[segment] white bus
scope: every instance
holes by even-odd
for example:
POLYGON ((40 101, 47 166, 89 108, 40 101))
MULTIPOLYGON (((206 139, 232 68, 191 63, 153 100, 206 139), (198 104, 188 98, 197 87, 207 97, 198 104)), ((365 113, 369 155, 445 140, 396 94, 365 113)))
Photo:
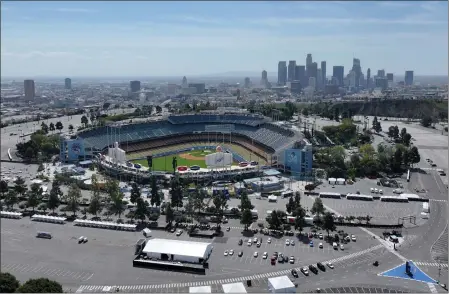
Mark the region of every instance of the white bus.
POLYGON ((281 193, 282 198, 289 198, 294 196, 294 192, 292 190, 288 190, 281 193))
POLYGON ((320 194, 319 192, 319 197, 322 198, 328 198, 341 199, 341 195, 340 193, 330 192, 321 192, 320 194))

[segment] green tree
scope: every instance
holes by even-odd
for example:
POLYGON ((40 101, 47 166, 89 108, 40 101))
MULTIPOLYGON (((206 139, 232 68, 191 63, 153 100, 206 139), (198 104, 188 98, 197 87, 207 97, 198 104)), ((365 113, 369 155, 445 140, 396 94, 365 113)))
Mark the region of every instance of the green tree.
POLYGON ((143 222, 148 214, 148 202, 144 201, 142 198, 138 198, 136 204, 136 208, 134 212, 134 214, 135 218, 141 220, 141 222, 143 222))
POLYGON ((305 116, 308 116, 309 114, 309 112, 307 108, 305 108, 302 110, 302 114, 305 116))
POLYGON ((316 198, 310 211, 311 211, 312 214, 315 214, 319 216, 324 214, 325 210, 323 203, 321 198, 316 198))
POLYGON ((166 223, 172 224, 172 222, 173 222, 175 218, 174 217, 174 212, 171 206, 172 205, 167 205, 165 209, 166 219, 166 223))
POLYGON ((400 137, 402 142, 404 142, 405 136, 407 133, 407 132, 406 128, 402 128, 400 132, 400 137))
POLYGON ((294 212, 295 206, 296 206, 294 201, 292 197, 290 197, 288 203, 286 205, 286 210, 288 213, 292 213, 293 210, 294 212))
POLYGON ((107 191, 111 201, 110 200, 109 210, 120 218, 124 210, 123 198, 124 194, 120 191, 119 182, 115 180, 109 180, 107 183, 107 191))
POLYGON ((59 183, 58 181, 54 181, 51 188, 48 200, 48 209, 52 210, 53 214, 54 212, 54 210, 58 208, 60 204, 60 198, 62 195, 62 193, 60 189, 59 183))
POLYGON ((224 211, 227 207, 227 200, 222 193, 216 193, 218 194, 214 195, 212 201, 213 201, 214 209, 214 214, 216 218, 217 223, 218 225, 221 221, 223 217, 224 213, 224 211))
POLYGON ((55 126, 58 131, 59 129, 59 132, 61 132, 63 128, 63 126, 62 122, 58 121, 56 124, 56 126, 55 126))
POLYGON ((253 221, 252 216, 251 210, 247 208, 243 210, 241 214, 240 221, 241 224, 244 225, 244 230, 247 231, 249 226, 251 225, 253 221))
POLYGON ((294 199, 295 207, 299 207, 300 206, 301 196, 300 192, 298 191, 296 191, 295 194, 294 199))
POLYGON ((9 209, 14 207, 14 205, 18 203, 18 200, 17 193, 14 189, 10 189, 12 190, 9 190, 5 197, 5 203, 8 208, 9 209))
POLYGON ((83 124, 86 128, 88 124, 88 119, 84 114, 81 118, 81 124, 83 124))
POLYGON ((63 293, 63 289, 62 287, 58 282, 50 280, 46 278, 39 278, 37 279, 31 279, 26 282, 17 289, 18 294, 19 293, 63 293))
POLYGON ((304 209, 300 204, 299 206, 297 206, 294 213, 295 217, 295 229, 300 230, 298 231, 302 232, 305 225, 305 217, 306 213, 304 209))
POLYGON ((178 177, 172 177, 170 185, 171 205, 172 207, 176 207, 177 211, 178 209, 178 208, 183 206, 182 198, 183 198, 182 188, 180 184, 179 179, 178 177))
POLYGON ((398 126, 396 126, 398 125, 394 126, 394 138, 397 139, 399 138, 399 134, 400 134, 398 126))
POLYGON ((35 183, 33 183, 30 187, 30 189, 27 194, 28 198, 27 203, 28 206, 32 208, 33 214, 35 210, 35 207, 37 207, 42 197, 43 190, 42 189, 39 184, 35 183))
POLYGON ((376 129, 376 127, 378 120, 377 116, 374 116, 372 123, 372 129, 376 129))
POLYGON ((248 196, 246 191, 242 191, 241 193, 240 202, 241 202, 239 206, 239 207, 242 211, 246 209, 252 210, 254 207, 251 202, 248 196))
POLYGON ((35 159, 36 154, 35 149, 31 148, 33 147, 28 147, 25 151, 24 156, 27 161, 31 161, 34 157, 35 159))
POLYGON ((410 158, 410 162, 412 165, 420 162, 420 155, 417 147, 415 146, 414 146, 410 149, 409 154, 410 158))
POLYGON ((48 125, 43 122, 41 124, 41 130, 46 134, 48 133, 49 129, 48 125))
POLYGON ((158 207, 160 206, 161 202, 160 196, 158 192, 158 188, 155 176, 152 176, 151 179, 151 197, 150 202, 152 206, 156 205, 158 207))
POLYGON ((53 122, 51 122, 49 126, 49 130, 52 132, 56 131, 55 130, 55 126, 53 122))
POLYGON ((273 210, 269 219, 269 223, 272 228, 278 230, 281 228, 282 224, 282 219, 280 216, 278 211, 274 210, 273 210))
POLYGON ((333 215, 329 212, 327 212, 324 214, 323 223, 323 229, 326 230, 328 236, 329 238, 329 232, 332 232, 336 230, 335 222, 334 219, 333 215))
POLYGON ((431 124, 433 123, 433 121, 432 117, 428 116, 426 116, 422 118, 420 123, 422 123, 420 124, 424 127, 428 127, 432 125, 431 124))
POLYGON ((141 198, 141 192, 139 187, 137 183, 134 182, 132 185, 131 193, 130 198, 130 202, 134 204, 137 202, 137 199, 141 198))
POLYGON ((388 129, 388 132, 387 133, 389 138, 394 138, 395 134, 395 130, 394 126, 390 126, 388 129))
POLYGON ((67 196, 67 208, 74 214, 72 215, 76 215, 76 213, 79 209, 79 204, 81 197, 82 197, 80 188, 75 184, 72 184, 69 188, 67 196))
POLYGON ((16 277, 9 273, 2 272, 1 274, 0 272, 0 293, 14 293, 20 285, 18 279, 17 281, 16 277))
POLYGON ((19 176, 19 178, 18 176, 14 182, 15 185, 14 188, 19 195, 19 196, 23 196, 23 194, 27 191, 27 187, 23 178, 19 176))
POLYGON ((381 132, 382 130, 381 124, 378 120, 374 126, 374 129, 376 132, 377 133, 381 132))
POLYGON ((71 134, 73 132, 74 128, 74 127, 71 123, 68 128, 71 134))
POLYGON ((5 193, 7 193, 9 188, 8 184, 5 180, 1 180, 0 183, 0 192, 2 196, 3 199, 5 195, 5 193))
POLYGON ((206 199, 206 194, 204 190, 197 187, 197 188, 194 192, 189 195, 189 198, 187 208, 197 212, 196 215, 198 220, 203 209, 205 209, 206 205, 204 202, 205 197, 206 199))
POLYGON ((408 133, 405 133, 402 139, 403 144, 406 146, 410 146, 412 136, 408 133))

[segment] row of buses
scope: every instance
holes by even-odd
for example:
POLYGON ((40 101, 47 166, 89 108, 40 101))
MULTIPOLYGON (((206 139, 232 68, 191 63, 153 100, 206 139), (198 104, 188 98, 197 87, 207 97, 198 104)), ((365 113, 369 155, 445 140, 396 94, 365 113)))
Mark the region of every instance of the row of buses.
POLYGON ((327 198, 340 199, 345 196, 347 200, 352 200, 373 201, 377 199, 378 199, 383 202, 401 202, 405 203, 409 202, 409 198, 404 196, 375 196, 349 193, 345 195, 345 194, 338 193, 334 192, 323 192, 319 193, 319 198, 327 198))

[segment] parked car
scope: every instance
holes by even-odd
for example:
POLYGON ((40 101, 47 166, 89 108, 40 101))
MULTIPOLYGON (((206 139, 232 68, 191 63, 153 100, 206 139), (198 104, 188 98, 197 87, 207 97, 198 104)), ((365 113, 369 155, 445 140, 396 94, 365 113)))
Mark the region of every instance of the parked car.
POLYGON ((334 265, 330 262, 328 262, 327 265, 329 268, 334 269, 334 265))
POLYGON ((308 276, 309 274, 308 268, 307 267, 303 267, 302 266, 301 271, 305 276, 308 276))
POLYGON ((183 230, 178 230, 176 234, 176 236, 181 236, 183 232, 183 230))
POLYGON ((318 269, 313 265, 309 265, 309 270, 315 274, 318 274, 318 269))
POLYGON ((292 269, 291 272, 292 276, 296 278, 298 278, 298 274, 296 270, 294 269, 292 269))
POLYGON ((253 240, 253 243, 257 243, 258 241, 259 240, 255 237, 253 240))
POLYGON ((286 239, 285 244, 286 246, 290 245, 290 243, 289 239, 286 239))
POLYGON ((238 253, 238 257, 242 257, 243 256, 243 252, 241 251, 238 253))
POLYGON ((351 240, 355 242, 356 240, 355 234, 354 236, 352 233, 351 238, 351 240))
POLYGON ((263 254, 263 259, 267 259, 268 258, 268 254, 269 253, 265 252, 263 254))
POLYGON ((290 240, 290 245, 292 246, 296 245, 295 244, 294 240, 290 240))
POLYGON ((228 256, 228 251, 226 249, 224 252, 224 256, 228 256))
POLYGON ((310 247, 314 247, 314 245, 313 241, 310 241, 309 245, 310 247))
POLYGON ((295 263, 295 257, 293 256, 291 256, 289 260, 290 263, 293 264, 295 263))
POLYGON ((267 241, 267 243, 271 243, 271 238, 268 238, 267 241))
POLYGON ((231 255, 231 257, 234 253, 234 250, 230 249, 232 250, 229 250, 229 255, 231 255))
POLYGON ((252 243, 250 239, 247 243, 248 246, 251 246, 252 244, 252 243))
POLYGON ((241 239, 238 241, 238 245, 242 245, 243 244, 243 240, 241 239))
POLYGON ((258 247, 262 246, 261 245, 261 243, 259 242, 255 245, 258 247))
POLYGON ((256 252, 258 251, 254 252, 253 256, 256 257, 258 257, 258 252, 256 252))
POLYGON ((323 234, 321 232, 319 235, 319 239, 323 239, 323 234))
POLYGON ((85 239, 87 243, 87 238, 83 236, 81 236, 80 238, 79 236, 78 242, 79 244, 84 243, 85 243, 85 239))
POLYGON ((326 272, 326 267, 320 262, 317 263, 317 268, 318 268, 324 272, 325 270, 326 272))
POLYGON ((344 250, 344 245, 342 244, 340 244, 340 250, 344 250))
POLYGON ((319 248, 322 249, 323 247, 323 243, 319 243, 319 248))

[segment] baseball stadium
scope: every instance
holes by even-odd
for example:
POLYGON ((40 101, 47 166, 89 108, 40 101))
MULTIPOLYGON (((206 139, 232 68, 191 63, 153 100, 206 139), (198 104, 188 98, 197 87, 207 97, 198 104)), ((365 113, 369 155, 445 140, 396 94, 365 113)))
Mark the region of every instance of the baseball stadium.
POLYGON ((233 155, 228 168, 234 168, 250 166, 266 167, 276 165, 278 160, 284 157, 285 151, 291 149, 302 137, 300 133, 271 121, 271 119, 260 115, 220 113, 222 114, 193 114, 171 115, 158 121, 132 124, 115 124, 97 128, 78 133, 77 145, 81 140, 85 154, 100 153, 103 158, 108 157, 107 152, 116 146, 123 152, 123 166, 131 168, 138 167, 141 171, 148 170, 148 157, 152 157, 151 171, 158 172, 173 172, 173 157, 177 160, 178 171, 197 170, 208 171, 214 164, 207 164, 207 157, 217 151, 233 155), (221 150, 216 150, 218 145, 221 150))

